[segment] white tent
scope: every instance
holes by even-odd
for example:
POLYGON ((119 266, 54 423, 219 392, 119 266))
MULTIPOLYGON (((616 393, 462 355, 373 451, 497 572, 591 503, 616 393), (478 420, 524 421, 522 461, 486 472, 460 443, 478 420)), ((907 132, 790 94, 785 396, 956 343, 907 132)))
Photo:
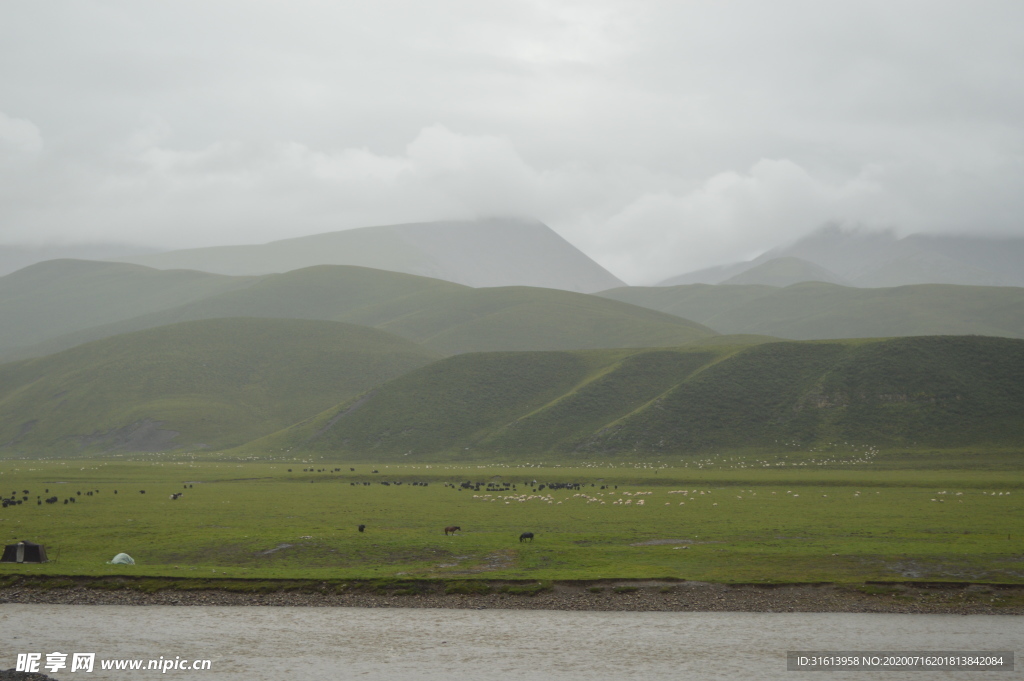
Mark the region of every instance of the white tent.
POLYGON ((134 565, 135 561, 128 554, 124 553, 119 553, 110 561, 108 561, 108 564, 123 564, 134 565))

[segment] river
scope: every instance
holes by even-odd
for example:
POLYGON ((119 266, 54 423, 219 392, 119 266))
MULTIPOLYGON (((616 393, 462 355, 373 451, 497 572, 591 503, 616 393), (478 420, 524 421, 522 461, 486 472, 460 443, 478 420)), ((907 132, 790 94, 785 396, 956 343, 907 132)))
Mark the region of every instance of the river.
POLYGON ((14 668, 17 653, 42 653, 96 653, 94 672, 42 671, 63 681, 70 679, 133 681, 150 678, 240 681, 276 681, 291 679, 441 680, 497 678, 508 680, 568 678, 593 680, 782 679, 798 680, 897 679, 1024 679, 1021 662, 1014 672, 927 672, 915 671, 825 672, 786 672, 786 652, 792 650, 876 651, 1015 650, 1024 640, 1024 617, 971 615, 636 612, 592 612, 376 608, 104 606, 0 604, 0 668, 14 668), (100 670, 101 661, 122 658, 211 660, 210 671, 151 671, 100 670))

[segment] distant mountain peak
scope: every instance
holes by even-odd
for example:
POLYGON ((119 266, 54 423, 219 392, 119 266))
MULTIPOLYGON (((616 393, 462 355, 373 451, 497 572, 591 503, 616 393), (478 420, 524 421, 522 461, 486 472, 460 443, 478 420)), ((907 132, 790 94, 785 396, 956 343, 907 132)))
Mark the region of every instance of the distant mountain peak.
MULTIPOLYGON (((784 258, 796 258, 820 268, 835 277, 826 281, 861 287, 887 287, 930 283, 991 286, 1024 286, 1024 237, 915 234, 900 238, 893 230, 870 230, 855 226, 827 224, 792 243, 775 248, 752 260, 688 273, 659 282, 659 287, 696 283, 768 283, 744 278, 745 274, 768 262, 784 258)), ((805 281, 821 280, 821 274, 807 271, 805 281)))
POLYGON ((844 285, 851 285, 848 281, 824 268, 801 258, 790 256, 784 256, 765 261, 750 268, 719 283, 722 284, 757 284, 782 287, 804 282, 814 281, 844 285))
POLYGON ((580 251, 545 224, 535 219, 504 217, 475 220, 443 221, 377 226, 292 238, 260 245, 225 246, 174 251, 120 260, 162 269, 193 269, 221 274, 244 275, 279 273, 321 264, 354 265, 431 277, 477 287, 522 285, 585 292, 593 292, 623 285, 621 281, 580 251))

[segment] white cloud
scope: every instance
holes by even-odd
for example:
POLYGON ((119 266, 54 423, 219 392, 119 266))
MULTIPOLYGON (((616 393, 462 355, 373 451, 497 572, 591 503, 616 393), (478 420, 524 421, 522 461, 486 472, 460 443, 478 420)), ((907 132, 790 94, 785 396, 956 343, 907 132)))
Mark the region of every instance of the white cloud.
POLYGON ((762 159, 743 173, 732 171, 715 174, 688 191, 684 179, 623 166, 596 168, 574 165, 542 170, 527 163, 508 139, 489 135, 464 135, 435 124, 421 130, 399 155, 385 155, 366 149, 316 150, 296 142, 275 143, 222 141, 194 151, 167 147, 171 132, 157 124, 130 136, 102 166, 48 171, 65 183, 56 193, 76 200, 50 203, 12 195, 6 197, 7 218, 37 240, 58 237, 77 220, 89 221, 89 232, 102 240, 138 242, 153 234, 161 235, 159 245, 172 248, 223 243, 255 243, 330 230, 411 221, 503 215, 531 215, 546 221, 590 255, 626 280, 644 284, 708 264, 750 256, 804 234, 830 219, 871 225, 890 224, 902 217, 871 167, 841 182, 821 179, 790 159, 762 159))
POLYGON ((849 221, 878 226, 892 221, 892 202, 878 183, 872 179, 870 169, 846 181, 833 183, 814 177, 805 169, 788 159, 761 159, 745 173, 725 172, 709 178, 697 189, 683 194, 656 193, 640 196, 607 219, 608 231, 616 236, 597 257, 629 280, 651 283, 679 273, 754 256, 775 246, 802 236, 828 220, 849 221), (636 253, 644 253, 646 257, 637 258, 636 253))
POLYGON ((159 235, 156 242, 167 248, 224 243, 251 243, 311 233, 393 222, 515 214, 532 215, 538 206, 539 174, 525 163, 508 140, 493 136, 456 134, 439 125, 422 129, 401 155, 389 156, 364 149, 316 150, 297 142, 264 143, 234 140, 217 142, 200 149, 175 149, 165 144, 168 134, 158 126, 132 135, 101 163, 86 168, 76 164, 46 171, 50 177, 59 177, 63 186, 49 187, 61 195, 77 197, 73 204, 41 202, 30 196, 7 194, 4 211, 20 237, 46 241, 67 233, 69 226, 87 216, 88 226, 81 226, 96 238, 137 242, 145 235, 159 235))
POLYGON ((1024 65, 1019 36, 1024 6, 1016 0, 897 2, 879 0, 687 2, 604 0, 452 0, 343 4, 298 0, 292 3, 104 0, 54 9, 46 3, 14 3, 0 26, 0 82, 4 82, 4 114, 0 113, 0 241, 119 240, 174 247, 262 241, 364 225, 497 214, 536 215, 620 276, 638 283, 748 256, 833 220, 919 231, 1024 232, 1024 90, 1017 85, 1024 65))

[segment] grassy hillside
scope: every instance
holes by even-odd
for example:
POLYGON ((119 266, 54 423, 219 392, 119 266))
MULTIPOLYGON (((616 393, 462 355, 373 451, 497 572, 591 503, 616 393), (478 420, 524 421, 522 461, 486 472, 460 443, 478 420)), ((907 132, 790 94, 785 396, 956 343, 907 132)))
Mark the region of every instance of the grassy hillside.
POLYGON ((613 289, 599 295, 694 320, 725 334, 762 334, 798 340, 933 335, 964 335, 969 334, 1024 338, 1024 288, 941 285, 922 285, 875 289, 859 289, 818 282, 807 282, 783 288, 764 286, 705 285, 701 284, 670 287, 640 287, 613 289))
POLYGON ((558 350, 677 346, 701 341, 717 334, 702 325, 664 313, 649 314, 650 310, 627 304, 606 305, 611 301, 594 296, 557 290, 522 287, 463 290, 457 295, 423 296, 387 307, 387 315, 380 315, 381 309, 365 310, 348 317, 351 321, 363 323, 371 319, 382 319, 375 326, 419 342, 430 349, 446 354, 500 350, 558 350))
POLYGON ((425 277, 352 266, 321 266, 265 277, 247 287, 122 322, 79 331, 40 345, 40 351, 54 352, 93 339, 187 320, 242 316, 342 321, 380 328, 420 343, 430 350, 445 354, 501 350, 547 350, 616 347, 679 346, 714 336, 714 332, 698 324, 671 315, 596 296, 545 288, 509 287, 476 289, 425 277))
POLYGON ((256 279, 248 277, 230 277, 186 270, 160 271, 136 265, 69 260, 53 260, 34 265, 0 278, 0 335, 0 355, 81 329, 106 324, 173 307, 250 285, 256 279))
POLYGON ((292 320, 222 319, 177 324, 93 342, 47 357, 0 365, 0 455, 49 453, 63 456, 112 451, 159 451, 182 448, 220 448, 239 444, 277 430, 433 360, 435 356, 412 343, 377 330, 342 323, 292 320))
POLYGON ((729 448, 785 449, 815 447, 842 440, 865 446, 937 447, 983 445, 1021 445, 1024 432, 1024 341, 976 337, 922 337, 876 341, 773 343, 738 348, 725 346, 663 350, 465 355, 446 359, 390 382, 368 396, 327 411, 317 417, 247 446, 248 451, 304 450, 353 458, 450 457, 496 454, 516 456, 567 455, 582 457, 629 454, 714 452, 729 448))

